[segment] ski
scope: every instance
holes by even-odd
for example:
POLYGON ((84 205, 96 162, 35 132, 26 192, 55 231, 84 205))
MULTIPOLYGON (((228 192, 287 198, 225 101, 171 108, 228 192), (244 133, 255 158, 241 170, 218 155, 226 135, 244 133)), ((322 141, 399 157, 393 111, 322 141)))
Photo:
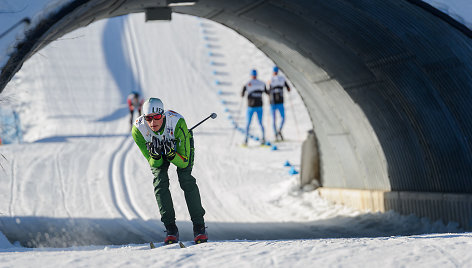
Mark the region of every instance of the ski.
MULTIPOLYGON (((150 245, 150 249, 154 249, 157 248, 155 244, 152 242, 150 242, 149 247, 150 245)), ((186 247, 180 240, 178 243, 180 248, 186 248, 186 247)), ((173 245, 174 243, 165 244, 163 243, 164 244, 157 246, 159 247, 169 245, 173 245)))

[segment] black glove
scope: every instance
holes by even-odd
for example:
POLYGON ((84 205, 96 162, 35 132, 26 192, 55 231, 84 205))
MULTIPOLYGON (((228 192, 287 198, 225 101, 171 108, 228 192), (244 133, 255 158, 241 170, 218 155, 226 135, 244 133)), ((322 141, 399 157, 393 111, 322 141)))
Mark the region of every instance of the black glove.
POLYGON ((161 142, 154 136, 152 138, 152 142, 146 143, 147 149, 150 155, 153 159, 157 160, 161 159, 162 155, 164 154, 163 151, 163 147, 161 142))
POLYGON ((163 150, 163 154, 165 155, 167 160, 170 161, 174 159, 176 154, 176 152, 174 148, 175 147, 175 143, 172 140, 164 139, 162 145, 163 150))

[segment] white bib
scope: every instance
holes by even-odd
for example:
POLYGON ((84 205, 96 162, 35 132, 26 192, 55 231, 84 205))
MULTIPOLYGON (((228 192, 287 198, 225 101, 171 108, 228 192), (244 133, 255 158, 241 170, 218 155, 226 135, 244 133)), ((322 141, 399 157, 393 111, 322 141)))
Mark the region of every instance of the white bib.
POLYGON ((147 142, 152 142, 152 137, 155 136, 159 141, 163 141, 164 137, 168 140, 175 141, 175 129, 176 125, 180 118, 183 118, 183 116, 173 111, 169 110, 164 113, 166 119, 164 129, 164 131, 162 135, 157 134, 150 128, 143 115, 137 118, 134 124, 142 134, 144 138, 147 142))
POLYGON ((285 85, 285 78, 282 76, 276 75, 271 78, 271 80, 270 84, 271 88, 275 88, 282 87, 282 89, 285 85))

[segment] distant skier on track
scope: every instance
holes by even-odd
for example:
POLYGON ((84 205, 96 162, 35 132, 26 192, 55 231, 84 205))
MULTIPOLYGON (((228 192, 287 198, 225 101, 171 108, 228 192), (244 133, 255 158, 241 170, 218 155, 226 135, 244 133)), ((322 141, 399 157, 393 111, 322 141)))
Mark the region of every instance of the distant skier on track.
POLYGON ((256 113, 258 118, 262 133, 261 144, 265 144, 265 136, 264 129, 262 121, 263 115, 263 104, 262 97, 263 93, 268 93, 265 83, 257 79, 257 70, 253 69, 251 72, 251 80, 243 87, 241 96, 244 97, 246 90, 248 94, 247 120, 246 131, 246 135, 244 145, 247 145, 248 141, 249 131, 252 118, 254 113, 256 113))
POLYGON ((285 86, 290 93, 290 88, 286 81, 284 77, 278 74, 279 69, 276 65, 273 69, 273 75, 269 83, 269 91, 271 111, 272 116, 273 120, 273 128, 276 140, 283 140, 282 131, 283 126, 285 121, 285 112, 284 107, 283 90, 285 86), (280 126, 281 127, 277 128, 276 121, 276 113, 278 109, 281 119, 280 126))
POLYGON ((179 241, 179 232, 176 223, 175 213, 171 196, 169 189, 169 183, 168 170, 171 163, 177 166, 177 172, 180 186, 184 193, 187 206, 189 212, 193 223, 194 241, 198 244, 207 241, 208 237, 204 221, 205 210, 202 206, 199 190, 195 179, 191 174, 194 162, 194 142, 192 132, 188 130, 185 120, 180 114, 170 110, 164 111, 164 106, 161 100, 157 98, 151 98, 143 103, 143 115, 138 118, 134 124, 132 130, 132 135, 135 142, 150 165, 154 178, 153 182, 155 195, 161 216, 161 220, 164 224, 166 229, 167 235, 164 241, 165 244, 171 244, 179 241))
POLYGON ((134 91, 130 93, 127 98, 127 102, 130 113, 130 124, 131 128, 133 124, 133 118, 134 112, 136 109, 138 113, 138 117, 141 116, 141 108, 143 104, 144 100, 141 98, 139 93, 135 91, 134 91))

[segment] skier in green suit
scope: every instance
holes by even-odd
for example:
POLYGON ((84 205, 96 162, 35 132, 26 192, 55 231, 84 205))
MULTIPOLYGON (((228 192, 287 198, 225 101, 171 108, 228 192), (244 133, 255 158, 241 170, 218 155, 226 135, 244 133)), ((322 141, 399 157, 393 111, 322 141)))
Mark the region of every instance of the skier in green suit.
POLYGON ((204 221, 204 217, 205 211, 202 206, 199 190, 195 179, 191 174, 194 162, 194 148, 192 132, 188 130, 185 120, 180 114, 170 110, 165 111, 164 106, 161 100, 157 98, 149 98, 143 105, 142 114, 135 122, 132 128, 132 135, 135 142, 150 165, 154 178, 153 182, 155 195, 161 216, 161 220, 164 224, 166 229, 167 235, 164 241, 167 244, 175 243, 179 241, 179 233, 177 228, 174 208, 169 187, 168 169, 171 163, 177 167, 178 180, 181 188, 184 192, 186 202, 191 218, 193 224, 194 238, 195 243, 199 243, 206 242, 208 238, 204 221))

